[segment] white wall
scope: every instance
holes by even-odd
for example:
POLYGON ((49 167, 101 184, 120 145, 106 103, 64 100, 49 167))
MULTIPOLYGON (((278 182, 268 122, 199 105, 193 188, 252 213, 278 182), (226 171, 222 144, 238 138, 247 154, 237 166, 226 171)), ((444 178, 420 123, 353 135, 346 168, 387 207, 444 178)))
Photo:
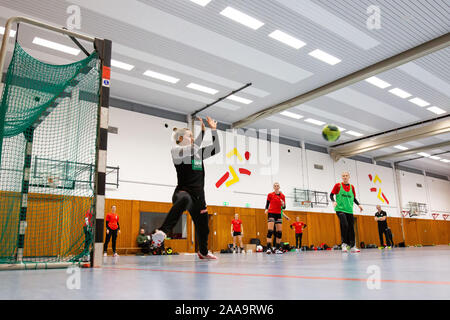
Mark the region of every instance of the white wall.
POLYGON ((108 145, 107 162, 108 166, 119 166, 120 181, 118 190, 112 186, 107 187, 106 197, 134 200, 140 200, 170 202, 173 191, 177 181, 175 171, 170 154, 170 150, 173 143, 171 139, 173 127, 186 127, 185 123, 168 120, 115 108, 110 108, 109 117, 109 126, 118 127, 118 134, 108 134, 108 145), (168 129, 164 125, 168 123, 168 129))
MULTIPOLYGON (((221 143, 221 153, 205 161, 205 188, 208 205, 223 205, 226 201, 230 206, 264 208, 267 194, 272 191, 273 182, 278 181, 287 197, 288 210, 303 210, 293 205, 293 188, 303 188, 330 193, 335 183, 340 182, 342 171, 350 171, 351 183, 355 186, 358 199, 365 210, 360 214, 374 215, 376 205, 380 204, 389 216, 401 216, 395 178, 394 169, 344 158, 335 163, 329 155, 309 150, 269 142, 228 132, 219 131, 219 139, 221 143), (224 182, 218 189, 215 184, 226 172, 230 172, 230 166, 236 171, 239 181, 227 187, 224 182), (236 156, 226 157, 235 147, 243 159, 239 161, 236 156), (238 173, 240 167, 252 171, 250 176, 238 173), (378 197, 379 189, 385 195, 390 204, 378 197), (250 151, 250 158, 245 160, 245 151, 250 151), (314 168, 315 164, 324 166, 322 170, 314 168), (370 188, 376 188, 376 192, 372 192, 370 188)), ((108 166, 120 166, 120 176, 119 189, 108 185, 106 197, 112 198, 170 202, 176 182, 176 173, 170 154, 172 131, 173 127, 187 127, 186 123, 169 120, 119 109, 112 107, 110 111, 110 126, 118 127, 118 134, 108 134, 108 166)), ((430 210, 442 213, 450 212, 450 182, 411 173, 398 171, 398 180, 400 187, 400 197, 404 206, 410 201, 427 203, 430 210), (423 188, 417 188, 416 183, 421 183, 423 188)), ((332 203, 326 208, 308 208, 308 211, 333 213, 332 203)), ((205 144, 212 140, 208 131, 205 138, 205 144)), ((355 214, 360 212, 355 205, 355 214)), ((424 218, 432 219, 431 214, 424 218)))
POLYGON ((376 205, 381 205, 384 211, 386 211, 389 216, 400 217, 400 212, 398 209, 398 202, 395 184, 395 177, 392 169, 381 166, 366 163, 358 161, 356 161, 356 166, 358 181, 358 192, 359 200, 364 206, 364 210, 362 214, 371 215, 376 211, 376 205), (386 199, 383 198, 383 193, 386 199))
POLYGON ((438 220, 443 220, 442 213, 450 213, 450 182, 417 174, 402 171, 398 171, 398 180, 400 184, 400 190, 403 208, 407 208, 408 202, 415 202, 427 204, 427 215, 423 216, 419 216, 419 218, 429 219, 433 219, 432 214, 435 213, 440 213, 438 220), (418 187, 419 183, 422 187, 418 187))
MULTIPOLYGON (((439 214, 438 220, 443 219, 441 214, 448 214, 450 210, 450 182, 439 179, 428 177, 426 177, 426 183, 428 194, 428 201, 427 201, 430 214, 434 213, 439 214)), ((432 218, 431 216, 427 218, 432 218)))
POLYGON ((429 211, 429 205, 427 199, 427 188, 424 175, 421 175, 402 171, 398 171, 397 175, 400 186, 400 190, 401 206, 404 210, 408 210, 408 202, 427 203, 428 209, 429 211))

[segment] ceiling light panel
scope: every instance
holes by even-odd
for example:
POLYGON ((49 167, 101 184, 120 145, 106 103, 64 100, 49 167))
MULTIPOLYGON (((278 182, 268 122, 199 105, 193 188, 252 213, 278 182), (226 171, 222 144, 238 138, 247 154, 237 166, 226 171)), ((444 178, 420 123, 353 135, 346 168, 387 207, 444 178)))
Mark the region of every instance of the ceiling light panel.
POLYGON ((134 67, 134 66, 130 64, 129 64, 119 61, 112 59, 111 60, 111 65, 112 67, 116 67, 124 70, 129 71, 135 68, 134 67))
POLYGON ((189 0, 192 2, 204 7, 205 6, 212 0, 189 0))
POLYGON ((268 35, 268 36, 281 42, 287 45, 296 49, 299 49, 307 44, 304 42, 294 37, 279 30, 275 30, 275 31, 268 35))
POLYGON ((423 152, 419 152, 421 153, 416 153, 419 155, 423 157, 430 157, 430 154, 425 153, 423 152))
POLYGON ((388 87, 392 85, 387 82, 382 80, 382 79, 375 77, 371 77, 367 79, 364 80, 367 82, 371 83, 371 84, 383 89, 387 88, 388 87))
POLYGON ((219 92, 218 90, 204 86, 195 83, 191 83, 187 85, 188 88, 202 92, 207 93, 213 95, 214 95, 219 92))
POLYGON ((446 113, 446 111, 436 106, 433 106, 426 109, 438 115, 446 113))
POLYGON ((284 111, 279 114, 292 118, 296 119, 300 119, 304 117, 303 116, 298 114, 287 111, 284 111))
POLYGON ((389 90, 389 92, 401 98, 405 99, 411 96, 411 94, 403 90, 398 88, 394 88, 394 89, 389 90))
POLYGON ((310 118, 306 119, 303 121, 316 125, 321 126, 325 124, 325 122, 310 118))
POLYGON ((264 25, 264 23, 246 14, 231 7, 228 7, 223 10, 220 14, 232 20, 242 24, 254 30, 256 30, 260 28, 260 27, 264 25))
POLYGON ((80 52, 80 50, 54 42, 44 39, 37 37, 35 37, 32 43, 38 45, 46 47, 55 50, 77 56, 80 52))
POLYGON ((230 95, 227 99, 235 101, 241 103, 245 104, 249 104, 253 102, 252 100, 247 99, 233 95, 230 95))
POLYGON ((358 132, 353 131, 349 130, 351 131, 346 131, 346 135, 347 134, 354 136, 359 137, 363 136, 363 134, 358 132))
POLYGON ((415 104, 421 107, 425 107, 430 105, 430 103, 428 103, 428 102, 421 99, 417 97, 409 100, 410 102, 415 104))
POLYGON ((143 74, 146 76, 164 81, 175 84, 176 83, 180 80, 179 79, 174 77, 159 73, 154 71, 148 70, 143 74))
MULTIPOLYGON (((15 37, 16 33, 16 31, 14 30, 10 30, 10 34, 9 36, 11 37, 15 37)), ((5 29, 4 27, 0 27, 0 34, 3 35, 4 35, 5 29)))
POLYGON ((315 58, 327 63, 331 65, 334 65, 340 62, 341 62, 341 60, 321 50, 317 49, 309 53, 309 55, 315 58))

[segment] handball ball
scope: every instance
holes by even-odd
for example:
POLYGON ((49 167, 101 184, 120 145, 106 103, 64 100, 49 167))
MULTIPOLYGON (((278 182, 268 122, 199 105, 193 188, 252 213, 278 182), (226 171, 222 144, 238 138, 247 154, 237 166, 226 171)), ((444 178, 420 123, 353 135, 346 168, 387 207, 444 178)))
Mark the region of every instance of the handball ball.
POLYGON ((322 133, 323 138, 327 141, 332 142, 337 141, 340 136, 340 132, 339 128, 335 125, 331 124, 328 124, 323 128, 322 133))
POLYGON ((263 247, 260 245, 259 244, 256 248, 256 252, 262 252, 263 251, 263 247))

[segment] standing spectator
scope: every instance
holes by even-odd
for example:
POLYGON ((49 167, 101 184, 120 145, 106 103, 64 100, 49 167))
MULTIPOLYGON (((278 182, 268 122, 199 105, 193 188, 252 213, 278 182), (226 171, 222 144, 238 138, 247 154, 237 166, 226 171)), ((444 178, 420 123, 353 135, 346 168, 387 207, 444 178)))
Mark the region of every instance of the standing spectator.
POLYGON ((241 253, 243 250, 243 245, 242 241, 243 231, 242 221, 239 218, 239 216, 236 212, 234 220, 231 221, 231 233, 233 240, 233 250, 234 252, 238 252, 236 249, 236 239, 238 240, 240 245, 239 250, 241 253))
POLYGON ((292 229, 293 225, 295 229, 296 247, 297 249, 301 249, 301 245, 302 239, 303 229, 307 227, 307 225, 300 221, 300 217, 297 216, 296 218, 296 222, 295 222, 290 225, 291 229, 292 229))
POLYGON ((381 247, 380 245, 380 249, 384 249, 385 245, 384 244, 383 238, 383 234, 385 235, 387 244, 386 248, 391 249, 393 245, 393 242, 392 235, 386 221, 387 215, 385 211, 381 210, 381 206, 377 204, 376 209, 377 207, 377 211, 375 214, 375 220, 377 221, 378 225, 378 229, 381 247))
POLYGON ((118 234, 120 234, 119 217, 116 213, 116 206, 112 206, 111 208, 111 212, 106 215, 106 220, 105 218, 106 226, 106 236, 104 246, 104 255, 106 258, 107 254, 107 249, 109 242, 112 236, 112 244, 113 256, 116 257, 118 256, 116 252, 116 242, 118 234))

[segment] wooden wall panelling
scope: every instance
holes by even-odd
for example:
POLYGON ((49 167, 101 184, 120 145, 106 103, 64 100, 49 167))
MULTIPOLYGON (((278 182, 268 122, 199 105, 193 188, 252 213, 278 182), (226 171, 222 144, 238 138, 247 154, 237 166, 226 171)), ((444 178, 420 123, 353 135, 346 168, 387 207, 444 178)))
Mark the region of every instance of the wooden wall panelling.
POLYGON ((446 221, 445 223, 446 227, 447 241, 447 242, 450 246, 450 221, 446 221))
POLYGON ((49 256, 49 257, 56 256, 60 253, 59 251, 61 240, 61 238, 55 238, 63 232, 62 225, 63 214, 60 214, 62 197, 49 196, 44 198, 44 195, 34 195, 28 198, 27 221, 27 228, 25 234, 24 257, 49 256))
POLYGON ((268 218, 266 214, 264 209, 255 209, 255 223, 256 233, 255 238, 259 239, 262 246, 265 246, 267 241, 267 231, 268 233, 267 224, 267 220, 268 218))
POLYGON ((308 229, 307 214, 306 212, 286 211, 287 216, 292 219, 289 221, 283 218, 283 229, 282 242, 288 242, 290 246, 295 246, 296 242, 295 237, 295 230, 294 226, 291 230, 290 226, 295 222, 297 217, 299 217, 301 222, 305 223, 307 226, 307 228, 304 229, 302 239, 302 246, 308 246, 308 229))
POLYGON ((140 232, 141 226, 140 220, 140 216, 141 208, 140 210, 141 202, 142 201, 138 201, 134 200, 131 203, 131 237, 130 241, 127 245, 127 247, 136 247, 137 243, 136 239, 140 232))
POLYGON ((438 224, 439 241, 439 245, 440 244, 448 245, 450 242, 450 237, 448 228, 450 227, 450 222, 444 221, 439 221, 438 224))
POLYGON ((337 217, 336 213, 333 214, 334 218, 335 234, 335 242, 337 245, 341 245, 342 241, 341 234, 340 222, 338 217, 337 217))
POLYGON ((435 245, 439 243, 439 229, 438 225, 439 221, 425 219, 421 219, 419 224, 418 231, 419 232, 421 233, 422 245, 435 245))
MULTIPOLYGON (((259 238, 262 244, 266 246, 267 224, 267 216, 262 209, 215 206, 208 206, 210 217, 210 225, 209 248, 213 251, 219 251, 226 248, 228 244, 232 243, 231 231, 231 220, 235 218, 233 214, 238 213, 244 225, 244 244, 248 244, 251 238, 259 238)), ((292 221, 283 220, 283 242, 289 242, 291 246, 295 246, 295 232, 289 227, 298 215, 301 220, 308 225, 304 232, 302 244, 309 246, 313 243, 316 247, 322 243, 326 243, 330 246, 341 243, 339 220, 335 214, 308 212, 285 211, 292 221)), ((107 199, 107 212, 114 203, 120 216, 121 227, 123 231, 118 240, 118 247, 134 247, 136 238, 139 231, 139 215, 141 211, 150 212, 168 212, 172 204, 168 203, 122 200, 107 199)), ((404 220, 405 225, 406 245, 413 245, 421 243, 425 245, 430 244, 449 243, 448 233, 450 228, 450 222, 442 221, 428 221, 406 218, 404 220)), ((360 241, 379 245, 378 231, 377 224, 373 217, 356 215, 358 222, 357 229, 360 241)), ((188 216, 187 220, 188 240, 168 240, 167 244, 177 251, 185 250, 189 252, 195 252, 195 247, 191 240, 193 231, 190 216, 185 212, 188 216)), ((402 218, 388 218, 388 225, 392 231, 395 244, 403 241, 402 226, 401 227, 402 218)))
POLYGON ((403 222, 404 226, 405 238, 405 244, 408 246, 416 245, 420 243, 420 242, 417 230, 417 219, 405 218, 404 218, 403 222))
POLYGON ((432 227, 432 231, 434 235, 435 245, 444 244, 443 238, 441 232, 441 221, 434 221, 431 226, 432 227))
MULTIPOLYGON (((365 216, 357 215, 358 224, 359 232, 359 243, 357 243, 358 247, 362 241, 366 244, 376 244, 378 247, 380 244, 379 240, 378 227, 378 223, 374 219, 374 217, 370 216, 365 216)), ((386 241, 384 237, 384 241, 386 241)))
POLYGON ((402 218, 389 218, 389 216, 387 220, 388 226, 391 230, 394 244, 398 244, 404 241, 401 222, 402 224, 402 218))
POLYGON ((334 219, 335 215, 331 214, 319 213, 314 213, 308 212, 307 216, 308 226, 308 237, 309 243, 317 247, 322 243, 326 243, 326 244, 331 247, 338 243, 336 243, 336 232, 335 226, 336 224, 334 219))

